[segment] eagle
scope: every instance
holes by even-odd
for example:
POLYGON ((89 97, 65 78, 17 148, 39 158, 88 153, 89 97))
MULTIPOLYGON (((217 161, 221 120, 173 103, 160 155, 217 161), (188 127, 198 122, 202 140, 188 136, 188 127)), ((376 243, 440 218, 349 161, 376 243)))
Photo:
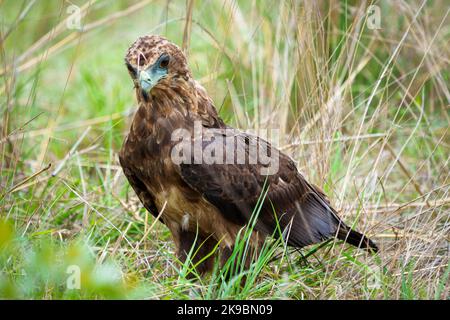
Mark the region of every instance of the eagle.
POLYGON ((224 123, 205 89, 193 78, 183 51, 175 44, 160 35, 146 35, 138 38, 129 48, 125 57, 125 64, 134 84, 138 107, 119 154, 120 164, 127 179, 145 208, 169 229, 176 247, 178 257, 183 263, 191 251, 196 253, 191 259, 201 274, 212 270, 216 257, 222 265, 230 257, 240 233, 246 227, 253 226, 249 241, 251 250, 257 254, 267 237, 282 239, 289 247, 300 248, 335 238, 375 253, 379 249, 370 239, 347 226, 338 216, 323 191, 307 181, 297 169, 293 160, 266 141, 256 135, 235 129, 224 123), (254 150, 264 150, 277 161, 259 161, 254 155, 254 150), (195 157, 203 152, 209 157, 195 157))

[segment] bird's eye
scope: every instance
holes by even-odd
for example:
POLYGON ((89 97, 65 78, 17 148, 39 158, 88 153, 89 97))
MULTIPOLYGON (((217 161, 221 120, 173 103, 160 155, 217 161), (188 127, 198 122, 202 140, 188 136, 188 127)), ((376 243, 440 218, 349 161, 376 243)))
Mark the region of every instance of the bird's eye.
POLYGON ((160 65, 159 63, 160 68, 164 68, 164 69, 168 67, 169 61, 170 60, 169 56, 164 56, 160 61, 160 65))

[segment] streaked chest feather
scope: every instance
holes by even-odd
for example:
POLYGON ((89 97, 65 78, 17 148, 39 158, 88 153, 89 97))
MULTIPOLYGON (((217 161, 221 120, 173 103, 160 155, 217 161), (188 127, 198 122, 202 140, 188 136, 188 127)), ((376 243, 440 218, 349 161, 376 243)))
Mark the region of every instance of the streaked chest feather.
POLYGON ((217 209, 203 198, 199 197, 197 201, 193 201, 187 198, 185 194, 177 186, 171 186, 159 193, 155 194, 155 202, 164 220, 172 233, 176 233, 180 230, 195 232, 199 232, 205 235, 211 235, 218 240, 222 240, 222 246, 232 247, 235 237, 242 227, 231 223, 225 220, 223 216, 219 213, 217 209))

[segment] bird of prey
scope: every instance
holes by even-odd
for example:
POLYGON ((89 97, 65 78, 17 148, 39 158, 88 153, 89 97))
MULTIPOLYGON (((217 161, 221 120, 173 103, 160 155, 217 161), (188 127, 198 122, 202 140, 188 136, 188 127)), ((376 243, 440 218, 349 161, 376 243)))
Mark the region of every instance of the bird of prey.
POLYGON ((258 251, 267 236, 282 237, 289 246, 299 248, 335 237, 355 246, 376 252, 378 248, 370 239, 348 227, 338 216, 321 190, 307 181, 298 171, 292 159, 261 138, 227 126, 219 116, 212 100, 204 89, 193 77, 184 54, 179 47, 162 36, 149 35, 138 38, 126 52, 125 63, 134 83, 138 106, 128 134, 119 153, 120 163, 127 179, 145 208, 167 226, 172 235, 180 260, 184 261, 192 248, 196 255, 192 258, 194 263, 198 262, 197 270, 203 273, 212 270, 215 257, 223 264, 230 256, 239 232, 255 218, 254 228, 249 241, 252 249, 258 251), (215 161, 195 161, 194 152, 184 154, 181 161, 174 159, 174 149, 181 144, 179 139, 174 139, 174 132, 184 132, 184 145, 196 145, 200 152, 223 149, 226 155, 232 155, 227 162, 215 161), (268 164, 251 160, 251 146, 256 144, 270 154, 277 155, 277 170, 269 173, 268 164), (243 151, 244 161, 240 161, 231 153, 238 148, 243 151), (203 132, 207 132, 206 136, 195 134, 196 126, 203 132))

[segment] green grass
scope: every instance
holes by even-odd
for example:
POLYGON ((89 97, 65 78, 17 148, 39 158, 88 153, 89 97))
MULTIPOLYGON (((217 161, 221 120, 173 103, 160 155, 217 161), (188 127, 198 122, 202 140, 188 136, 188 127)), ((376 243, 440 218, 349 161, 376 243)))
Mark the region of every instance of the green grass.
POLYGON ((450 28, 448 7, 444 1, 410 2, 375 2, 381 8, 381 30, 368 29, 365 8, 356 1, 307 2, 237 1, 195 1, 192 16, 186 19, 186 1, 98 1, 79 1, 73 3, 82 7, 84 32, 66 28, 68 2, 44 1, 0 1, 0 231, 0 298, 62 299, 97 298, 198 299, 449 299, 450 168, 450 89, 450 28), (252 226, 243 230, 234 250, 235 258, 206 277, 195 276, 191 259, 183 264, 176 257, 169 231, 144 210, 121 172, 117 155, 137 104, 123 60, 127 48, 140 34, 159 33, 182 45, 186 20, 192 21, 188 46, 189 63, 195 78, 204 85, 226 123, 242 128, 280 128, 280 147, 296 161, 300 170, 312 182, 322 187, 347 223, 368 234, 382 249, 376 257, 336 241, 295 251, 272 239, 247 271, 239 267, 252 226), (68 266, 79 266, 81 274, 80 289, 70 289, 68 266))

